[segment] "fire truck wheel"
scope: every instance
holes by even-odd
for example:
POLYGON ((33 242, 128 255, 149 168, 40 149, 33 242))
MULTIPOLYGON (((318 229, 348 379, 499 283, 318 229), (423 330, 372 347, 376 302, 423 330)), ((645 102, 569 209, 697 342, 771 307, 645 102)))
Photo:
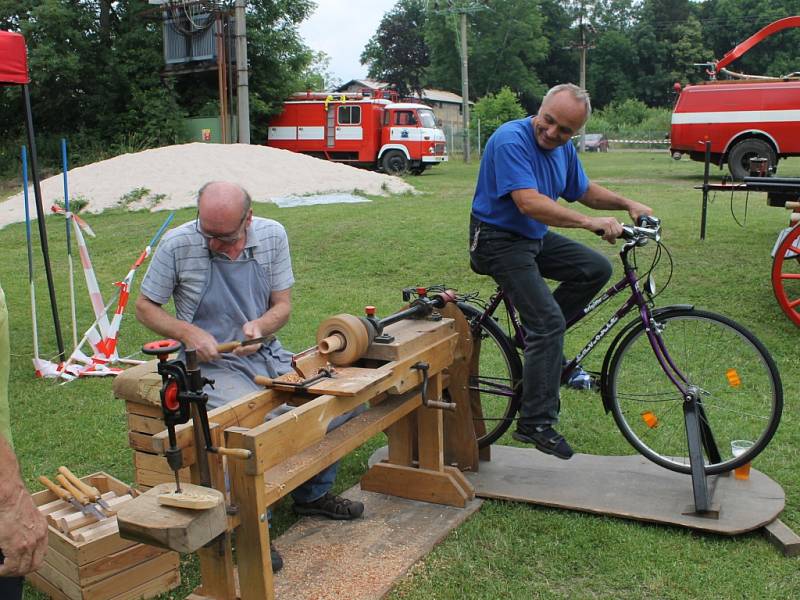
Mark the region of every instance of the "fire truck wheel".
POLYGON ((771 145, 760 139, 750 138, 737 142, 729 152, 728 157, 728 167, 733 179, 740 180, 749 175, 750 159, 758 157, 763 158, 767 158, 769 172, 773 171, 777 162, 777 157, 775 152, 771 145))
POLYGON ((382 157, 382 165, 383 169, 387 174, 394 175, 401 175, 407 173, 409 169, 409 162, 404 153, 399 150, 390 150, 382 157))

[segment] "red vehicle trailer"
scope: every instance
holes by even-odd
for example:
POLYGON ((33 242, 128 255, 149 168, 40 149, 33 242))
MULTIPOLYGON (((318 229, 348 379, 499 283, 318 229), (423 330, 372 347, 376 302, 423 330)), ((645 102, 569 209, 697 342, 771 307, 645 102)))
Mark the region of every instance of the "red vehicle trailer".
MULTIPOLYGON (((734 179, 741 179, 749 173, 749 160, 756 157, 766 158, 770 172, 774 172, 779 158, 800 155, 800 80, 795 74, 781 78, 759 78, 748 76, 744 79, 720 81, 716 79, 696 85, 675 86, 679 93, 672 117, 670 140, 670 150, 675 160, 687 153, 692 160, 704 161, 705 157, 705 141, 711 142, 711 161, 722 167, 726 162, 734 179)), ((772 23, 726 54, 722 60, 713 64, 709 73, 714 77, 721 72, 737 75, 725 70, 726 66, 769 35, 786 28, 800 26, 800 17, 790 17, 772 23)))
POLYGON ((338 162, 345 162, 358 166, 380 169, 390 174, 414 173, 419 174, 432 165, 448 160, 444 132, 438 127, 432 108, 421 104, 393 102, 386 98, 353 94, 328 95, 324 94, 300 93, 285 102, 283 112, 269 123, 267 145, 338 162))

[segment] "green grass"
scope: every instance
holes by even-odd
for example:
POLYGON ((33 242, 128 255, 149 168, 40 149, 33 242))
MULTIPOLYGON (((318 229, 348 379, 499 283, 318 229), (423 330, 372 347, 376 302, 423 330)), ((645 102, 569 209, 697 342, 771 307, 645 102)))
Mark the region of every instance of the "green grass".
MULTIPOLYGON (((486 501, 478 514, 448 536, 389 596, 394 599, 505 598, 643 598, 731 597, 788 598, 800 594, 800 572, 794 559, 784 558, 757 533, 731 538, 694 534, 685 530, 504 502, 486 501)), ((586 170, 595 181, 651 205, 664 222, 665 240, 676 264, 672 282, 658 300, 659 305, 688 303, 726 314, 750 328, 769 348, 783 376, 786 403, 782 424, 773 442, 753 465, 783 485, 788 499, 782 520, 800 532, 800 429, 798 425, 797 328, 781 312, 770 289, 770 252, 778 231, 787 225, 786 210, 767 207, 761 194, 714 197, 709 207, 706 241, 699 241, 701 194, 702 164, 672 161, 665 153, 613 152, 585 155, 586 170)), ((488 295, 495 287, 489 279, 469 272, 467 256, 467 221, 478 165, 453 162, 408 179, 421 193, 373 200, 367 204, 325 205, 284 209, 269 205, 256 205, 255 214, 280 220, 289 232, 296 279, 293 316, 280 338, 288 348, 299 351, 312 345, 318 323, 341 311, 359 315, 366 304, 377 305, 379 315, 388 315, 402 305, 400 289, 410 285, 439 283, 488 295)), ((133 480, 132 453, 127 444, 124 404, 112 398, 110 379, 86 379, 63 385, 34 378, 30 360, 33 356, 24 224, 16 224, 2 230, 0 276, 9 303, 12 344, 11 402, 14 438, 26 480, 35 491, 37 474, 53 475, 62 463, 80 475, 102 469, 127 482, 133 480)), ((88 242, 103 294, 111 295, 113 282, 123 277, 166 214, 115 210, 87 217, 98 236, 88 242)), ((595 395, 564 392, 561 429, 578 452, 599 454, 631 452, 595 395)), ((63 219, 48 216, 48 232, 65 340, 70 341, 63 219)), ((40 251, 35 248, 40 346, 44 357, 55 353, 55 344, 40 251)), ((370 453, 384 442, 380 436, 344 460, 336 490, 353 486, 364 471, 370 453)), ((120 354, 129 355, 154 336, 139 325, 130 310, 123 320, 120 354)), ((199 582, 195 561, 185 557, 182 572, 185 583, 168 597, 184 597, 199 582)), ((92 320, 76 256, 79 331, 83 331, 92 320)), ((587 232, 575 231, 569 234, 605 252, 617 264, 616 247, 605 244, 587 232)), ((277 509, 272 532, 280 535, 293 521, 287 501, 277 509)), ((603 323, 600 315, 567 340, 572 351, 603 323)), ((781 162, 781 176, 800 176, 800 160, 781 162)), ((179 210, 175 224, 194 218, 194 209, 179 210)), ((590 367, 602 358, 602 348, 587 359, 590 367)), ((667 274, 661 269, 655 275, 663 285, 667 274)), ((29 589, 30 598, 42 597, 29 589)))

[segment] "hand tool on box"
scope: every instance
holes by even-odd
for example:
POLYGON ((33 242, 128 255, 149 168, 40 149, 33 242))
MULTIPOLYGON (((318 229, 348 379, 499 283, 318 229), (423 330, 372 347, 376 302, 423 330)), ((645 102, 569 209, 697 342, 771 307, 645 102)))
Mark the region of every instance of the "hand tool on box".
MULTIPOLYGON (((162 387, 160 394, 164 422, 168 431, 169 446, 165 453, 170 468, 174 471, 176 484, 176 493, 181 493, 179 474, 182 464, 182 450, 177 446, 176 425, 183 424, 194 418, 198 467, 200 472, 201 485, 211 488, 211 479, 207 456, 208 452, 215 453, 236 458, 248 459, 252 456, 249 450, 237 448, 214 447, 212 443, 207 410, 208 396, 202 390, 206 384, 213 385, 214 381, 201 375, 195 349, 185 349, 185 363, 178 359, 168 360, 169 355, 179 350, 181 346, 180 342, 169 339, 146 343, 142 349, 143 353, 158 357, 157 371, 162 378, 162 387)), ((254 344, 257 339, 245 341, 254 344)))
POLYGON ((62 488, 68 491, 80 504, 89 509, 91 514, 100 520, 105 519, 108 515, 102 511, 98 505, 91 502, 89 498, 79 489, 69 482, 63 474, 58 474, 56 478, 62 488))
POLYGON ((262 343, 267 344, 276 338, 273 334, 268 335, 255 338, 238 341, 232 341, 218 344, 216 348, 219 353, 226 353, 234 351, 237 348, 241 346, 245 346, 262 343))
POLYGON ((42 475, 37 478, 42 484, 64 501, 67 502, 87 516, 92 516, 100 520, 105 519, 106 515, 90 505, 84 505, 68 490, 57 485, 48 478, 42 475))
POLYGON ((112 507, 102 498, 98 489, 85 483, 71 472, 66 466, 59 466, 58 471, 71 483, 85 495, 92 503, 99 504, 104 510, 113 512, 112 507))

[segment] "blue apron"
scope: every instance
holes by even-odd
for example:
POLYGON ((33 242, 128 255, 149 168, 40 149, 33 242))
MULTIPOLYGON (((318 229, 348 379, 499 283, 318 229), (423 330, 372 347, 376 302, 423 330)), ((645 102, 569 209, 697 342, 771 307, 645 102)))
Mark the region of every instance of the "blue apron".
MULTIPOLYGON (((254 259, 250 249, 244 249, 249 257, 242 260, 231 261, 226 257, 212 254, 210 250, 210 268, 208 280, 191 323, 213 335, 218 343, 244 339, 242 327, 246 322, 257 319, 268 310, 271 290, 262 266, 254 259)), ((214 408, 224 405, 254 391, 263 390, 252 380, 257 374, 273 378, 291 371, 292 354, 283 348, 276 338, 269 345, 264 345, 256 352, 247 356, 239 356, 229 353, 222 354, 218 361, 200 363, 202 376, 215 380, 214 390, 207 386, 204 391, 209 395, 209 407, 214 408)))

